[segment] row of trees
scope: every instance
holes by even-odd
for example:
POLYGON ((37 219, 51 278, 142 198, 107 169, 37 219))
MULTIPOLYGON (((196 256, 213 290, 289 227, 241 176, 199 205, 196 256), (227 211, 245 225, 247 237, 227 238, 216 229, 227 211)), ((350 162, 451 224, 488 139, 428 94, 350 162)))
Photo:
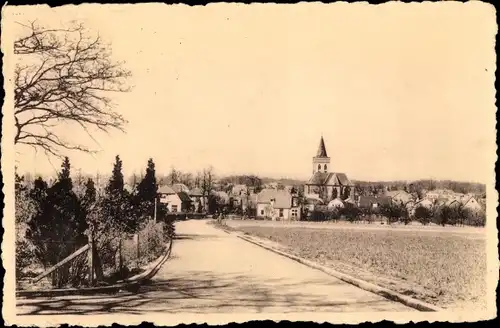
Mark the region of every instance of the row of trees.
POLYGON ((486 222, 484 213, 472 211, 462 206, 437 206, 430 208, 421 206, 416 208, 414 212, 410 212, 403 204, 391 203, 375 208, 368 207, 366 208, 359 208, 350 204, 340 208, 327 209, 326 207, 316 209, 310 213, 308 213, 307 207, 302 214, 304 219, 315 221, 337 220, 344 219, 350 222, 363 221, 373 222, 375 216, 384 217, 388 224, 400 222, 408 225, 411 221, 415 220, 425 225, 432 223, 444 226, 447 225, 455 225, 484 226, 486 222))
MULTIPOLYGON (((87 243, 91 234, 97 245, 105 245, 125 234, 136 233, 154 214, 154 203, 158 187, 155 175, 155 166, 152 158, 148 161, 145 175, 132 194, 124 188, 121 158, 116 156, 112 174, 104 190, 100 191, 96 189, 94 181, 90 178, 85 181, 82 192, 77 193, 71 177, 71 165, 67 156, 63 162, 55 183, 50 186, 39 176, 34 182, 32 188, 25 186, 23 177, 16 175, 16 227, 19 233, 16 240, 17 246, 16 251, 17 269, 21 270, 35 261, 46 268, 54 265, 87 243)), ((53 279, 53 284, 59 286, 67 284, 77 285, 83 282, 84 266, 75 265, 62 270, 53 279)), ((173 235, 173 224, 166 224, 166 234, 173 235)), ((160 217, 165 213, 161 206, 158 210, 160 217)))
POLYGON ((414 194, 419 198, 423 198, 423 192, 427 190, 428 191, 439 189, 447 189, 461 194, 473 193, 479 195, 485 194, 486 188, 484 184, 467 182, 461 182, 449 180, 441 180, 424 179, 411 182, 403 181, 389 181, 379 182, 357 181, 355 182, 357 195, 382 195, 387 190, 403 190, 409 193, 414 194))

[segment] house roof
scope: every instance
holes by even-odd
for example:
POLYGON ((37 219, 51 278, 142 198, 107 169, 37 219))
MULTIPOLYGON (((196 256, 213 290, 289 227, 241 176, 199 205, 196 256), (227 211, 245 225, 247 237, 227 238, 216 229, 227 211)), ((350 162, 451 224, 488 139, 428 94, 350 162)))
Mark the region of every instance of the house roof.
POLYGON ((317 153, 316 157, 319 158, 326 158, 328 157, 324 141, 323 137, 321 137, 320 142, 317 153))
POLYGON ((353 185, 347 177, 348 176, 344 173, 336 173, 316 172, 309 180, 307 184, 312 185, 325 185, 325 184, 345 186, 353 186, 353 185))
POLYGON ((425 198, 423 199, 422 199, 418 201, 417 201, 415 205, 418 206, 420 204, 426 203, 432 205, 433 203, 433 201, 429 199, 425 198))
POLYGON ((332 200, 328 203, 328 207, 329 205, 330 207, 336 204, 345 204, 346 202, 341 200, 340 198, 336 198, 332 200))
POLYGON ((305 203, 308 205, 313 205, 324 204, 323 200, 318 198, 314 198, 308 197, 307 199, 306 197, 305 203))
POLYGON ((190 189, 189 195, 192 196, 202 196, 202 192, 201 189, 196 187, 197 188, 195 188, 191 190, 190 189))
POLYGON ((292 202, 292 198, 291 194, 286 191, 282 190, 268 189, 263 189, 257 196, 257 202, 262 204, 263 203, 270 203, 273 198, 274 200, 274 208, 291 208, 292 202))
MULTIPOLYGON (((468 203, 473 199, 474 199, 476 198, 472 195, 468 195, 464 196, 461 200, 461 202, 464 206, 468 203)), ((476 201, 478 204, 480 203, 476 201)))
POLYGON ((162 186, 158 188, 158 193, 163 194, 174 194, 176 193, 171 187, 167 186, 162 186))
POLYGON ((190 202, 192 201, 188 194, 185 192, 178 192, 177 194, 183 203, 184 202, 190 202))
POLYGON ((184 184, 180 183, 177 183, 172 185, 172 189, 177 193, 182 192, 189 192, 189 188, 184 184))
POLYGON ((370 206, 374 204, 387 205, 391 203, 391 198, 387 196, 378 196, 380 197, 374 196, 360 196, 359 199, 359 206, 362 207, 370 206))

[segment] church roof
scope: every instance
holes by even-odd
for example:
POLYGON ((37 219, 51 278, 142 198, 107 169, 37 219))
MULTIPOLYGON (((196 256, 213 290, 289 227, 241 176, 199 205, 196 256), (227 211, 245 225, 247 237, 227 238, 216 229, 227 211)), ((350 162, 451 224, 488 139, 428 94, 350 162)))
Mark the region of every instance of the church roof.
POLYGON ((345 185, 347 186, 352 185, 352 184, 347 177, 345 173, 335 173, 341 185, 345 185))
POLYGON ((322 136, 320 142, 316 157, 319 158, 326 158, 328 157, 324 141, 323 137, 322 136))
POLYGON ((321 185, 325 184, 329 177, 331 173, 321 172, 315 172, 312 177, 309 179, 308 184, 317 185, 321 185))
POLYGON ((345 173, 332 173, 320 172, 316 172, 309 180, 307 184, 312 185, 323 185, 327 184, 331 185, 352 186, 353 185, 347 177, 345 173))

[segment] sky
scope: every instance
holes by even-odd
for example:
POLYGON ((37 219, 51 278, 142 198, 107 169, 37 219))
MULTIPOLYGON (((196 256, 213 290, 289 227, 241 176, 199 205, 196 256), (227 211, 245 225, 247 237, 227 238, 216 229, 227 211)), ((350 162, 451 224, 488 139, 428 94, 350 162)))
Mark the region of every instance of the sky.
MULTIPOLYGON (((145 170, 148 158, 153 158, 158 172, 167 174, 173 165, 179 170, 195 172, 211 165, 218 174, 256 174, 263 176, 307 179, 312 172, 312 159, 323 135, 334 172, 344 172, 353 180, 409 180, 427 178, 482 182, 491 181, 496 158, 494 88, 495 52, 494 47, 496 28, 494 8, 484 3, 446 3, 376 5, 338 3, 332 4, 261 5, 212 4, 204 7, 155 4, 129 5, 87 5, 55 7, 11 7, 3 13, 12 38, 24 31, 16 22, 36 21, 51 26, 78 19, 112 45, 113 59, 125 62, 124 67, 131 71, 132 92, 114 95, 115 110, 127 119, 126 133, 114 132, 109 135, 94 134, 97 144, 74 128, 61 126, 62 137, 71 137, 101 151, 96 155, 68 152, 73 167, 88 173, 111 173, 115 155, 121 155, 125 175, 145 170)), ((61 166, 56 158, 49 162, 43 153, 36 154, 31 148, 16 147, 18 169, 36 174, 53 174, 61 166)))

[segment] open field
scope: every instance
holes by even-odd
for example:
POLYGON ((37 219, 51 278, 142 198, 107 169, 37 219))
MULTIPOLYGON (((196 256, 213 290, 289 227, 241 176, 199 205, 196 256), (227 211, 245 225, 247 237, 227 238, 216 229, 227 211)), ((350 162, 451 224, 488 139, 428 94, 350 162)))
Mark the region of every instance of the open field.
POLYGON ((394 223, 390 225, 382 224, 379 222, 374 222, 370 224, 361 222, 353 223, 342 221, 335 222, 327 221, 320 222, 302 221, 282 221, 260 220, 244 220, 237 219, 233 220, 226 220, 228 225, 235 228, 238 227, 255 226, 278 227, 295 227, 321 229, 350 229, 394 231, 409 231, 432 232, 437 232, 449 234, 469 234, 474 235, 473 238, 486 238, 486 229, 483 227, 477 227, 465 226, 461 227, 455 226, 445 226, 445 227, 433 224, 425 226, 416 222, 406 225, 399 223, 394 223))
POLYGON ((444 308, 457 308, 480 309, 485 306, 486 284, 486 241, 484 229, 471 228, 409 227, 400 226, 388 227, 372 225, 341 223, 336 224, 306 223, 293 223, 227 220, 228 226, 255 236, 274 241, 282 245, 290 252, 298 256, 321 263, 342 272, 444 308))

